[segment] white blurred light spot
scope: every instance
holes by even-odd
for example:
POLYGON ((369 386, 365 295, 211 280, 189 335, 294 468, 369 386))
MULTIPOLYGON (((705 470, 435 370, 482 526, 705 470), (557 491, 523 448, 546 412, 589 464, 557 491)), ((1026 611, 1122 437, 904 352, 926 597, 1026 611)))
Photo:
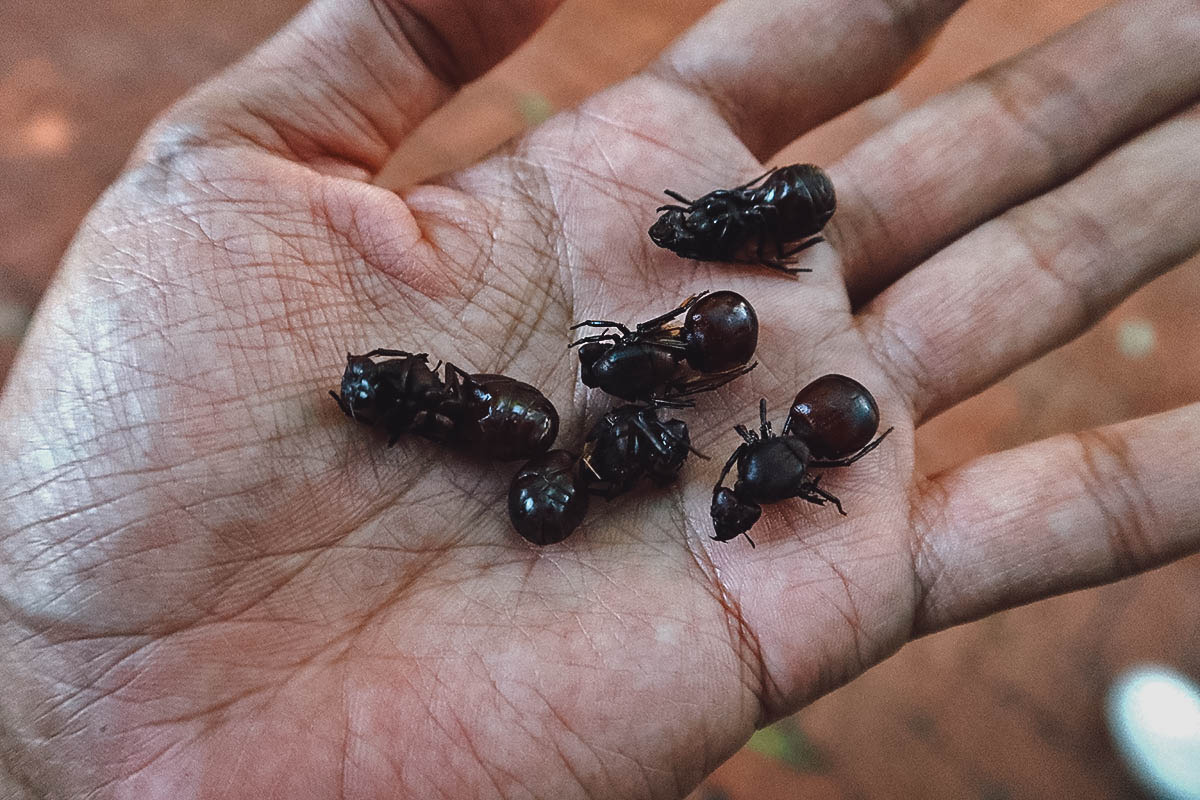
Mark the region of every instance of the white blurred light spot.
POLYGON ((680 640, 680 636, 682 632, 679 625, 671 622, 664 622, 657 625, 655 632, 655 637, 657 642, 670 645, 675 644, 680 640))
POLYGON ((1109 725, 1115 742, 1132 772, 1156 798, 1163 800, 1200 800, 1200 687, 1182 675, 1164 667, 1146 666, 1127 671, 1110 688, 1107 708, 1109 725))
POLYGON ((1128 358, 1137 359, 1145 357, 1152 353, 1156 346, 1156 332, 1153 324, 1144 319, 1131 319, 1122 323, 1117 332, 1117 342, 1120 352, 1128 358))

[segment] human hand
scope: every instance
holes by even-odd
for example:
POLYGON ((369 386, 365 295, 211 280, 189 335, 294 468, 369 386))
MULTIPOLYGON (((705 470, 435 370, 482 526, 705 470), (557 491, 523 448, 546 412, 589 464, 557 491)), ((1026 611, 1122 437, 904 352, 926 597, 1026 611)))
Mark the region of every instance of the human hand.
POLYGON ((885 87, 953 9, 954 2, 781 4, 764 0, 727 0, 644 73, 556 117, 482 164, 398 195, 369 183, 396 144, 453 91, 505 55, 551 10, 552 2, 469 7, 471 26, 425 3, 426 25, 396 4, 319 0, 281 36, 171 111, 147 137, 127 171, 91 214, 44 303, 0 401, 4 767, 35 796, 361 798, 403 796, 679 797, 746 740, 753 728, 848 680, 918 635, 1028 600, 1133 572, 1198 548, 1200 504, 1187 463, 1200 444, 1195 407, 998 454, 940 476, 913 473, 914 427, 1082 330, 1129 291, 1196 251, 1200 230, 1197 96, 1200 11, 1186 2, 1132 2, 1104 11, 1040 49, 916 109, 829 168, 840 197, 826 245, 805 251, 799 280, 744 266, 687 263, 650 245, 645 233, 664 187, 695 193, 749 179, 789 139, 885 87), (503 500, 515 464, 491 465, 412 437, 392 448, 346 420, 324 393, 337 384, 346 350, 412 347, 477 371, 500 371, 542 387, 563 413, 560 447, 575 444, 604 402, 578 384, 566 327, 586 317, 642 320, 702 289, 735 289, 755 303, 762 324, 757 371, 701 401, 687 417, 697 447, 719 458, 688 463, 678 487, 595 504, 586 524, 566 543, 536 550, 510 531, 503 500), (850 516, 796 502, 768 506, 753 533, 760 547, 711 542, 707 503, 719 466, 764 395, 778 420, 799 386, 828 371, 849 374, 871 388, 893 433, 871 457, 827 477, 850 516))

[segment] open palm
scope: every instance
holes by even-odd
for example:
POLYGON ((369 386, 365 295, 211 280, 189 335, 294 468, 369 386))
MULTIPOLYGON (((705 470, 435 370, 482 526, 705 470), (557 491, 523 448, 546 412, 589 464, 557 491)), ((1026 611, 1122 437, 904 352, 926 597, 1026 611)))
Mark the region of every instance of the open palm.
POLYGON ((1200 502, 1179 459, 1200 446, 1196 407, 998 454, 942 476, 914 475, 913 428, 1083 329, 1122 297, 1200 246, 1200 118, 1186 107, 1200 94, 1200 13, 1193 3, 1158 0, 1109 8, 1036 51, 929 102, 830 167, 840 209, 796 281, 762 269, 681 261, 645 237, 664 187, 692 195, 747 180, 788 140, 888 85, 956 3, 727 0, 642 74, 555 118, 478 166, 399 194, 369 183, 396 144, 463 81, 487 69, 532 31, 555 3, 397 3, 319 0, 281 35, 163 117, 85 225, 38 316, 0 404, 5 768, 36 797, 681 797, 763 723, 848 680, 921 633, 1057 591, 1130 573, 1197 548, 1200 502), (424 351, 472 371, 503 372, 542 388, 564 417, 558 446, 573 447, 610 401, 579 384, 567 327, 582 318, 645 320, 699 290, 729 288, 751 299, 762 323, 757 370, 682 412, 708 462, 691 459, 678 486, 595 503, 584 526, 566 543, 535 549, 510 531, 503 499, 516 464, 495 464, 418 439, 386 442, 346 420, 325 393, 338 382, 345 352, 387 347, 424 351), (892 435, 868 459, 824 477, 850 515, 796 501, 768 507, 754 532, 759 547, 711 542, 707 503, 720 466, 764 395, 778 422, 797 388, 827 371, 849 374, 873 390, 892 435))

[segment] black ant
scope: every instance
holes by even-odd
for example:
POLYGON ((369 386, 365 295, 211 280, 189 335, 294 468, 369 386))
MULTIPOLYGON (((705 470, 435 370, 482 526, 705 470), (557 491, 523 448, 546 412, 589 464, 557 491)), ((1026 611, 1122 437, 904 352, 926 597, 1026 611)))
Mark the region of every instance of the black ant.
POLYGON ((730 261, 747 260, 790 274, 812 270, 786 267, 787 260, 824 239, 818 235, 836 209, 836 195, 828 175, 816 165, 796 164, 768 171, 754 180, 731 189, 717 189, 695 200, 689 200, 676 192, 666 189, 665 194, 683 205, 662 205, 655 211, 664 212, 649 230, 650 238, 658 245, 686 258, 704 261, 730 261), (745 253, 752 247, 755 258, 746 260, 745 253), (775 252, 768 254, 769 245, 775 252))
POLYGON ((559 416, 551 401, 531 385, 503 375, 482 373, 470 375, 451 363, 445 363, 445 380, 438 376, 439 365, 430 368, 427 354, 379 348, 363 355, 349 354, 339 393, 329 392, 347 416, 361 423, 382 428, 389 435, 389 446, 409 432, 440 442, 468 444, 485 456, 504 461, 526 458, 547 450, 557 435, 559 416), (379 356, 391 357, 378 362, 372 360, 379 356))
POLYGON ((678 419, 661 420, 658 415, 659 403, 646 405, 625 405, 613 410, 597 421, 586 437, 581 465, 592 491, 609 499, 628 491, 643 477, 647 477, 657 485, 666 486, 676 479, 689 452, 707 460, 708 457, 692 448, 686 423, 678 419))
POLYGON ((554 450, 536 457, 522 467, 514 477, 508 494, 508 510, 513 526, 522 537, 539 546, 562 541, 581 523, 586 513, 590 495, 596 495, 611 499, 629 490, 645 476, 661 487, 676 480, 689 452, 708 458, 692 449, 686 424, 679 419, 661 420, 658 415, 658 403, 645 406, 626 405, 613 410, 597 421, 586 437, 582 457, 560 450, 554 450))
MULTIPOLYGON (((609 328, 619 332, 583 337, 570 344, 578 348, 582 380, 585 385, 629 401, 671 401, 716 388, 751 370, 756 365, 747 365, 758 344, 758 320, 754 309, 744 297, 731 291, 706 292, 689 297, 675 309, 638 325, 632 331, 622 323, 606 320, 587 320, 572 326, 572 330, 584 327, 609 328), (682 315, 683 325, 668 325, 682 315), (702 374, 696 377, 691 370, 702 374)), ((679 407, 691 404, 679 401, 679 407)))
POLYGON ((512 480, 508 495, 508 510, 510 519, 516 531, 524 538, 534 544, 542 546, 562 541, 574 531, 586 516, 590 495, 585 478, 580 474, 578 457, 564 450, 555 449, 537 456, 521 467, 512 480))
POLYGON ((861 384, 845 376, 827 375, 812 382, 798 393, 781 434, 775 435, 767 418, 765 398, 760 401, 760 432, 756 434, 740 424, 734 427, 744 441, 727 461, 714 488, 711 510, 716 540, 725 542, 744 534, 754 544, 747 532, 761 516, 760 504, 798 498, 817 505, 832 503, 841 514, 846 515, 839 498, 818 486, 820 476, 810 475, 810 469, 849 466, 876 448, 893 429, 889 429, 872 441, 879 424, 878 409, 873 397, 861 384), (736 462, 737 480, 732 490, 721 485, 736 462))

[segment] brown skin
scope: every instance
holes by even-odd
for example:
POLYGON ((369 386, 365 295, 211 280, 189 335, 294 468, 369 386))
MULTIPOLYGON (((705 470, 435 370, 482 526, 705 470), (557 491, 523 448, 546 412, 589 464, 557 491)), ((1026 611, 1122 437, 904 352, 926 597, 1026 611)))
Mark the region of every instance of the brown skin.
POLYGON ((717 264, 687 265, 643 238, 661 187, 733 185, 760 173, 773 147, 885 87, 954 4, 725 4, 645 73, 559 116, 484 163, 398 195, 369 183, 397 142, 454 91, 444 76, 472 76, 512 49, 549 10, 550 3, 441 4, 424 16, 441 34, 410 47, 411 17, 396 4, 324 0, 251 60, 183 101, 157 125, 82 228, 38 314, 0 401, 0 720, 2 765, 17 797, 159 798, 680 797, 744 742, 755 728, 858 674, 919 634, 1028 600, 1145 568, 1197 548, 1200 498, 1177 474, 1200 447, 1194 408, 1041 443, 936 477, 913 473, 913 427, 1077 332, 1136 286, 1196 249, 1196 118, 1171 115, 1196 95, 1195 5, 1153 0, 1105 14, 1051 47, 1060 81, 1003 80, 959 90, 829 166, 840 200, 825 244, 806 251, 804 280, 717 264), (849 519, 799 501, 774 505, 755 528, 757 549, 708 541, 713 462, 670 491, 597 508, 567 542, 537 549, 513 534, 503 508, 509 477, 419 439, 388 449, 349 423, 326 394, 351 353, 399 340, 473 370, 497 371, 539 386, 563 413, 563 441, 578 441, 586 424, 566 327, 579 318, 631 318, 715 284, 752 298, 762 322, 758 371, 707 399, 689 420, 699 450, 728 451, 730 419, 747 416, 761 393, 778 409, 813 372, 844 371, 870 387, 893 434, 873 456, 831 477, 831 489, 855 502, 849 519), (1038 110, 1028 127, 1010 116, 1013 107, 1038 110), (1028 197, 1026 211, 984 223, 1028 197), (1100 230, 1108 246, 1079 252, 1100 230))

